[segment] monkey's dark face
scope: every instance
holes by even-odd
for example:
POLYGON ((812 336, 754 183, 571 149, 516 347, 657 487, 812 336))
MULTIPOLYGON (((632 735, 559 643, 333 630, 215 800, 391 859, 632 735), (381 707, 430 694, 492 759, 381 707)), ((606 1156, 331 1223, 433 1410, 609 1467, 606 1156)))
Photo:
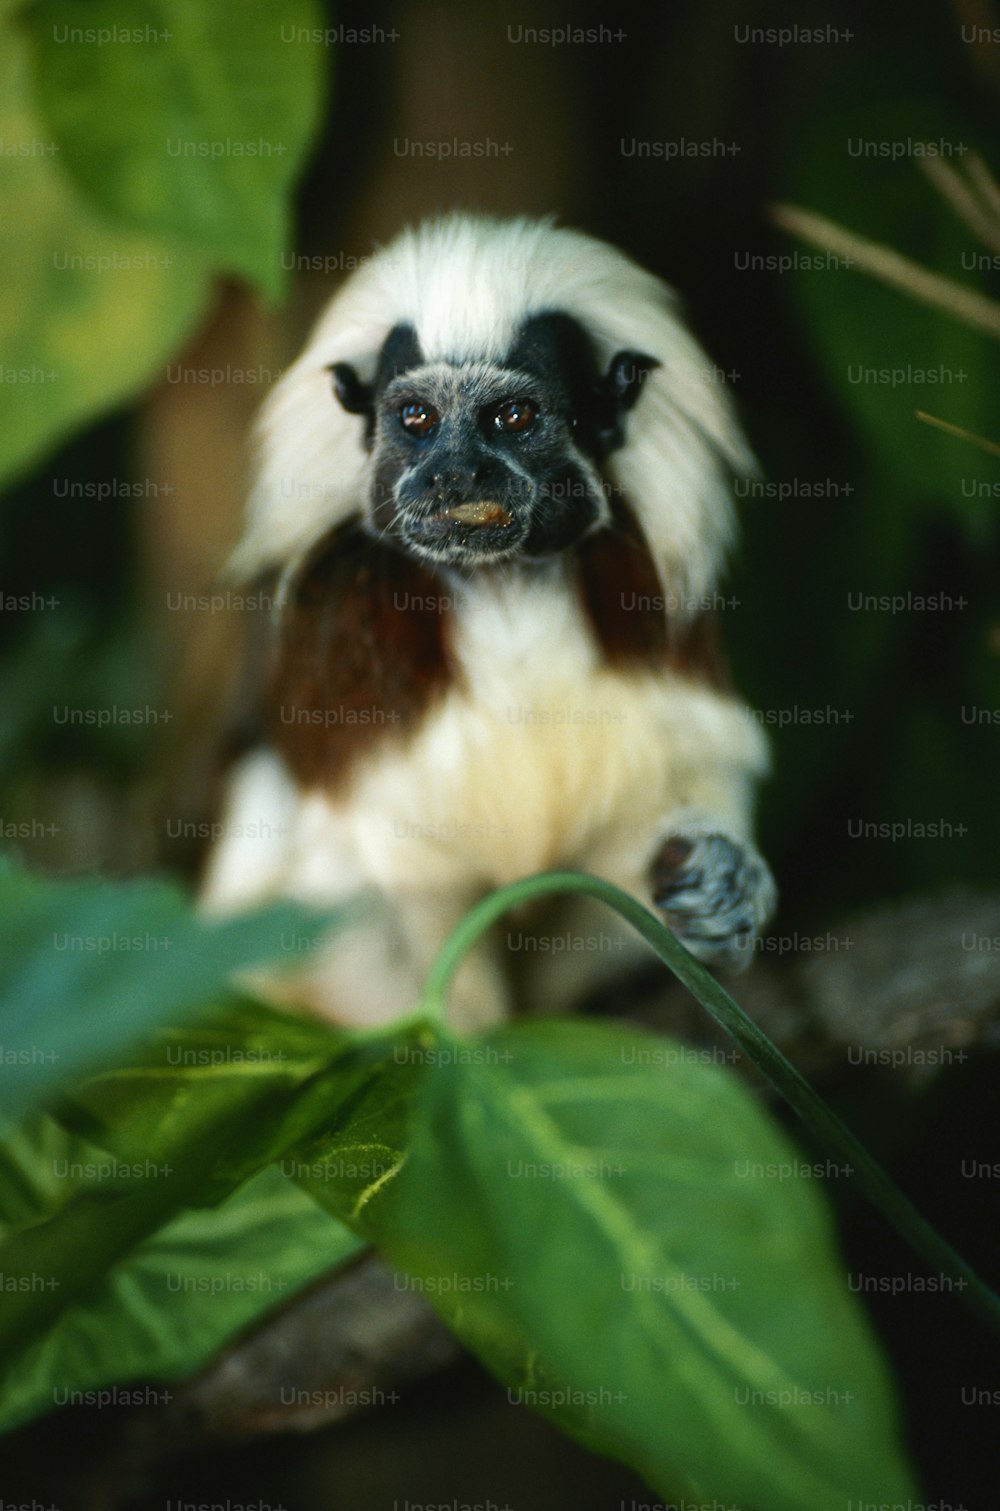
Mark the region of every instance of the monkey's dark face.
POLYGON ((390 382, 379 399, 374 434, 372 520, 377 531, 395 536, 412 551, 431 560, 457 563, 536 555, 566 548, 593 526, 606 508, 596 470, 574 447, 572 421, 560 392, 522 371, 477 364, 438 365, 419 367, 390 382))
POLYGON ((609 517, 609 504, 597 464, 620 439, 620 420, 654 361, 634 353, 620 353, 606 378, 599 379, 585 334, 565 315, 548 315, 529 321, 505 362, 425 363, 412 328, 398 326, 385 341, 374 385, 362 385, 347 365, 333 366, 335 392, 346 409, 366 416, 365 440, 373 458, 368 527, 426 561, 468 566, 518 557, 534 558, 564 551, 609 517))

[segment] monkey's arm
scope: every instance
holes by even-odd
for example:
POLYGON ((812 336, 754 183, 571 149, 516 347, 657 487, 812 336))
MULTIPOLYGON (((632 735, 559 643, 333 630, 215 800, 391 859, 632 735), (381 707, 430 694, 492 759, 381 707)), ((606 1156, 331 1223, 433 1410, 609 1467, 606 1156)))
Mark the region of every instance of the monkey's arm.
POLYGON ((697 683, 678 678, 649 691, 655 702, 663 785, 645 814, 620 815, 616 829, 587 856, 587 867, 618 882, 640 900, 663 909, 671 927, 699 959, 738 970, 750 963, 755 939, 773 913, 777 893, 769 869, 753 843, 752 809, 756 785, 768 768, 768 751, 762 730, 745 704, 697 683))

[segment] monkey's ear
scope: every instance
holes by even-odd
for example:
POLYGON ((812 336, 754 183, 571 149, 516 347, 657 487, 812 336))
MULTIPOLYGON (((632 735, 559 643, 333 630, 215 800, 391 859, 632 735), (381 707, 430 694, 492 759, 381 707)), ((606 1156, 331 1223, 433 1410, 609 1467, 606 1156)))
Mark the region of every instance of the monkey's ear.
POLYGON ((623 417, 634 405, 640 394, 643 381, 650 372, 661 365, 658 359, 640 352, 626 349, 619 352, 612 358, 607 371, 595 384, 594 415, 596 438, 601 451, 607 453, 624 443, 623 417))
POLYGON ((329 365, 327 370, 331 373, 334 393, 344 410, 349 413, 363 415, 371 421, 374 413, 374 387, 364 383, 350 364, 339 362, 329 365))
POLYGON ((602 396, 618 415, 628 411, 635 403, 641 390, 641 386, 648 373, 661 365, 657 358, 632 350, 624 350, 617 353, 612 359, 607 372, 600 384, 602 396))

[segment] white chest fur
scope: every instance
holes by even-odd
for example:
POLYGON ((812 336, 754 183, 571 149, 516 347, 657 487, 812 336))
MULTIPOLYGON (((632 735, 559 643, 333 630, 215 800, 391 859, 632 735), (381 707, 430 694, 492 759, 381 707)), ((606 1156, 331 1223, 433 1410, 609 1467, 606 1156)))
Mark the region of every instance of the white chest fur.
POLYGON ((718 742, 720 718, 742 730, 745 757, 746 726, 736 706, 701 687, 662 673, 621 674, 604 666, 576 598, 556 571, 502 578, 457 596, 455 648, 464 676, 404 751, 377 754, 364 770, 350 800, 352 830, 364 874, 381 885, 499 884, 547 867, 586 865, 649 848, 664 813, 691 800, 690 791, 708 744, 718 742))

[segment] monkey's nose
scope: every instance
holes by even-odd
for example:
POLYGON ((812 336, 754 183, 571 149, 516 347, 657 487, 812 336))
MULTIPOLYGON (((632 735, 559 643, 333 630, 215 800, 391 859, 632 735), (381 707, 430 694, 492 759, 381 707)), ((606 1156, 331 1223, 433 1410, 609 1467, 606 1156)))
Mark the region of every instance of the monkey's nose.
POLYGON ((489 481, 492 470, 487 462, 473 467, 433 467, 424 475, 425 486, 439 497, 446 494, 456 498, 466 498, 475 489, 479 489, 489 481))
POLYGON ((456 469, 436 469, 427 473, 425 477, 425 485, 436 494, 440 495, 446 492, 460 492, 465 490, 471 482, 471 473, 456 469))

